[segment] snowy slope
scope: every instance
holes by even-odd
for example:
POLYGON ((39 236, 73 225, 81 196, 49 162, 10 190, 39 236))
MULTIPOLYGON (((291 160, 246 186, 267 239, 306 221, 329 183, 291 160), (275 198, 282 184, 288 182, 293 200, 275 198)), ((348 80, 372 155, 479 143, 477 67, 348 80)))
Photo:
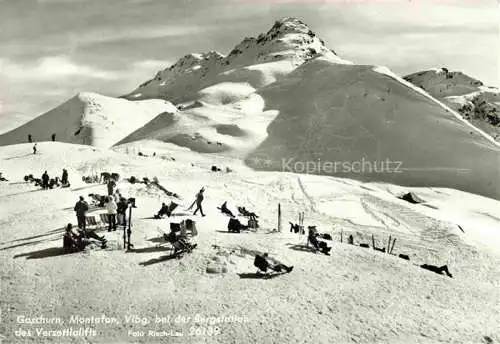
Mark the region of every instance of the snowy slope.
MULTIPOLYGON (((427 92, 385 68, 353 64, 340 58, 306 25, 297 19, 285 18, 276 23, 268 32, 255 38, 246 38, 226 56, 213 52, 187 55, 170 67, 162 71, 127 96, 130 101, 91 95, 91 101, 72 100, 46 115, 50 121, 43 117, 0 137, 0 144, 24 142, 32 127, 36 127, 35 140, 46 137, 57 128, 60 141, 90 144, 106 147, 131 143, 140 140, 155 140, 200 153, 212 153, 243 159, 253 168, 278 171, 290 169, 290 158, 293 172, 331 175, 373 181, 381 181, 412 186, 439 186, 453 188, 500 199, 500 177, 499 173, 500 149, 488 130, 480 130, 461 117, 450 104, 436 97, 447 79, 447 72, 435 71, 437 83, 426 82, 427 92), (341 167, 332 172, 322 168, 324 164, 360 164, 364 161, 376 166, 379 172, 364 173, 341 167), (306 171, 302 167, 308 163, 316 166, 313 171, 306 171), (156 98, 175 102, 178 111, 169 103, 156 98)), ((456 82, 451 89, 455 94, 485 87, 478 82, 461 74, 451 74, 456 82)))
POLYGON ((375 70, 370 66, 339 65, 321 57, 305 63, 280 81, 258 91, 265 100, 267 108, 279 111, 278 115, 268 128, 269 137, 245 160, 249 165, 257 169, 303 172, 307 163, 311 165, 310 173, 342 176, 363 180, 375 180, 414 186, 440 186, 460 189, 496 198, 500 198, 499 169, 500 149, 491 137, 470 125, 438 101, 393 77, 375 70), (377 172, 366 168, 363 174, 355 165, 364 161, 377 168, 377 172), (326 171, 325 163, 338 164, 333 172, 326 171), (381 165, 387 160, 392 162, 392 169, 381 165), (397 165, 399 172, 393 172, 397 165))
MULTIPOLYGON (((346 179, 285 173, 252 171, 234 159, 198 154, 153 141, 136 141, 115 149, 155 151, 158 156, 148 158, 84 146, 48 142, 40 144, 41 154, 36 156, 24 154, 31 149, 29 144, 0 147, 1 169, 10 181, 0 183, 0 257, 2 332, 6 343, 30 342, 37 343, 48 342, 34 334, 25 338, 16 337, 14 330, 78 328, 83 325, 20 324, 18 316, 62 317, 67 323, 70 315, 85 317, 105 315, 119 319, 116 324, 94 324, 84 326, 97 330, 96 336, 51 338, 53 343, 321 343, 430 343, 445 342, 478 343, 500 340, 498 299, 500 266, 498 201, 462 192, 438 188, 415 188, 411 190, 427 201, 427 205, 411 205, 395 197, 409 189, 387 184, 366 184, 346 179), (136 250, 125 254, 120 248, 122 232, 100 232, 110 243, 110 250, 91 250, 85 253, 62 255, 60 250, 63 225, 75 221, 72 209, 79 195, 106 192, 104 184, 86 185, 81 183, 81 175, 102 170, 119 172, 122 176, 158 176, 162 185, 181 195, 181 206, 172 221, 185 219, 184 211, 201 185, 206 186, 205 218, 195 217, 199 234, 194 240, 199 248, 179 261, 168 259, 169 250, 159 237, 169 226, 169 221, 150 219, 164 201, 171 200, 156 189, 120 182, 118 187, 124 195, 136 196, 138 208, 134 209, 132 240, 136 250), (314 225, 333 236, 331 257, 312 253, 304 249, 305 238, 289 232, 285 225, 282 233, 268 233, 276 224, 276 209, 279 201, 283 210, 283 222, 297 221, 298 211, 305 211, 305 225, 314 225), (262 229, 255 233, 232 235, 225 233, 228 219, 215 209, 227 199, 230 210, 242 205, 257 212, 262 229), (295 267, 291 274, 268 280, 242 278, 238 275, 255 273, 252 254, 266 250, 271 256, 295 267), (20 182, 25 173, 41 174, 46 169, 51 176, 59 173, 63 166, 70 171, 71 188, 43 191, 20 182), (370 243, 373 233, 378 246, 385 247, 389 235, 397 239, 393 253, 409 254, 411 261, 406 261, 391 255, 338 242, 342 230, 344 237, 353 233, 356 243, 370 243), (241 319, 216 324, 219 330, 217 335, 190 335, 193 327, 208 330, 208 324, 194 323, 195 316, 233 316, 241 319), (418 268, 423 263, 449 266, 453 279, 418 268), (191 316, 189 321, 155 325, 155 316, 191 316), (215 260, 227 263, 228 273, 208 274, 205 268, 215 260), (148 330, 181 332, 183 337, 150 337, 148 330), (233 173, 210 173, 211 164, 233 167, 233 173), (140 317, 143 323, 126 322, 127 315, 140 317), (134 336, 144 330, 145 336, 134 336)), ((91 215, 98 215, 103 210, 91 209, 91 215)))
POLYGON ((138 102, 132 102, 127 100, 104 96, 94 93, 81 93, 60 106, 9 132, 0 135, 0 145, 6 145, 27 142, 29 133, 34 141, 50 141, 52 133, 56 134, 56 140, 64 142, 91 145, 98 147, 110 147, 132 132, 141 127, 161 113, 174 113, 177 109, 167 101, 159 100, 149 100, 138 102))
POLYGON ((404 77, 406 80, 419 87, 460 113, 462 117, 497 140, 500 140, 500 91, 498 88, 485 86, 482 82, 460 72, 451 72, 445 68, 439 68, 420 72, 408 75, 404 77))

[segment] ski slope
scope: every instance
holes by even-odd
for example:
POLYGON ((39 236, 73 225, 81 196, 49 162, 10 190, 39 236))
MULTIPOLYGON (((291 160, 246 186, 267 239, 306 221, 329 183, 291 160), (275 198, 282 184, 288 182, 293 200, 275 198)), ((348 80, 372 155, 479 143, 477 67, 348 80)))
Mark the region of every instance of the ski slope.
MULTIPOLYGON (((500 340, 498 295, 499 231, 498 201, 463 192, 441 188, 408 188, 389 184, 365 183, 347 179, 289 173, 253 171, 236 159, 194 153, 171 144, 154 141, 137 141, 109 150, 56 142, 40 143, 40 155, 25 154, 32 148, 27 144, 0 147, 2 172, 10 181, 0 183, 0 226, 1 230, 0 253, 2 288, 2 331, 8 343, 23 340, 14 336, 14 330, 40 327, 18 323, 18 315, 55 317, 75 314, 82 317, 105 315, 119 320, 111 325, 93 324, 97 336, 52 339, 58 343, 153 343, 157 342, 182 343, 248 343, 282 343, 382 342, 387 343, 482 342, 486 336, 494 341, 500 340), (123 176, 158 177, 162 185, 181 196, 179 210, 171 220, 176 222, 189 217, 185 210, 201 186, 206 186, 204 207, 207 217, 195 217, 199 234, 194 240, 199 247, 181 260, 168 260, 168 245, 161 243, 161 232, 168 230, 169 221, 151 219, 164 201, 170 201, 159 189, 122 181, 117 185, 123 195, 136 197, 138 208, 134 209, 132 240, 136 250, 125 254, 121 249, 121 231, 98 233, 106 236, 111 249, 64 255, 60 251, 63 226, 76 220, 72 209, 79 195, 105 193, 106 185, 81 183, 81 175, 104 170, 118 172, 123 176), (296 222, 300 211, 305 212, 305 225, 317 225, 319 229, 332 235, 332 256, 316 254, 304 250, 305 237, 288 232, 288 221, 296 222), (260 214, 261 229, 255 233, 226 234, 227 219, 215 209, 226 200, 231 211, 242 205, 260 214), (254 274, 252 253, 264 251, 294 268, 293 273, 269 280, 239 278, 239 274, 254 274), (154 324, 155 316, 239 317, 241 321, 218 323, 219 335, 190 336, 191 326, 209 328, 193 320, 169 325, 154 324), (53 177, 64 167, 69 170, 71 188, 42 191, 20 181, 25 173, 41 174, 45 169, 53 177), (356 243, 371 243, 372 233, 380 247, 385 247, 389 235, 397 239, 393 253, 410 255, 409 262, 387 254, 338 242, 341 230, 345 237, 353 233, 356 243), (449 266, 453 279, 418 268, 423 263, 449 266), (184 337, 138 337, 133 333, 173 329, 184 337), (414 205, 398 199, 396 195, 411 190, 428 202, 423 205, 414 205), (283 207, 282 233, 270 233, 277 223, 276 212, 278 202, 283 207), (227 274, 208 274, 205 269, 211 264, 221 264, 227 268, 227 274), (234 169, 231 173, 212 173, 209 167, 215 165, 234 169), (126 314, 151 321, 138 324, 126 322, 126 314), (127 151, 156 152, 156 157, 140 157, 127 151)), ((57 325, 44 324, 45 329, 58 329, 57 325)), ((40 339, 33 336, 27 342, 39 343, 40 339)), ((99 214, 100 209, 92 209, 91 214, 99 214)))

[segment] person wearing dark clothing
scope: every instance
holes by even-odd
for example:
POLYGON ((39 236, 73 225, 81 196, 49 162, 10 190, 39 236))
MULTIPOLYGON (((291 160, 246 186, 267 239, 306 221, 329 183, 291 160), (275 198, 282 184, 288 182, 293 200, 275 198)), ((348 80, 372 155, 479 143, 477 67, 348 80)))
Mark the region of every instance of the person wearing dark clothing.
POLYGON ((225 201, 221 206, 219 209, 220 209, 222 213, 228 215, 230 217, 234 217, 233 213, 227 208, 227 201, 225 201))
POLYGON ((443 274, 443 271, 448 277, 452 278, 453 277, 451 273, 449 271, 447 265, 446 265, 439 267, 432 265, 424 264, 420 266, 421 268, 434 272, 438 274, 443 274))
POLYGON ((66 169, 63 169, 62 175, 61 182, 63 185, 68 184, 68 173, 66 169))
POLYGON ((33 154, 36 154, 37 152, 37 145, 35 142, 35 145, 33 147, 33 154))
POLYGON ((155 217, 160 218, 167 214, 168 210, 168 208, 166 204, 164 203, 163 202, 161 208, 155 217))
POLYGON ((28 139, 29 143, 32 143, 32 137, 30 133, 28 136, 28 139))
POLYGON ((125 228, 127 224, 126 221, 126 211, 128 208, 128 204, 127 200, 123 197, 121 197, 117 205, 117 221, 118 225, 123 225, 125 228))
POLYGON ((84 239, 78 234, 74 232, 73 231, 72 225, 73 224, 69 223, 66 228, 66 231, 63 237, 63 247, 65 252, 68 253, 79 251, 83 250, 85 246, 85 242, 81 239, 84 239))
POLYGON ((84 249, 86 245, 90 243, 89 238, 93 239, 101 242, 102 248, 106 248, 107 241, 104 236, 100 237, 93 231, 79 230, 76 234, 73 230, 72 224, 70 222, 66 228, 66 232, 64 236, 63 245, 66 251, 72 252, 76 250, 80 251, 84 249))
POLYGON ((113 179, 109 179, 108 183, 107 184, 108 195, 111 196, 112 196, 114 192, 114 188, 116 187, 116 183, 113 179))
POLYGON ((203 194, 205 190, 203 187, 196 196, 196 201, 195 199, 196 207, 196 208, 193 214, 195 216, 198 211, 198 209, 203 217, 206 215, 203 212, 202 205, 203 199, 204 201, 204 196, 203 194))
POLYGON ((89 208, 88 203, 85 201, 83 196, 80 196, 79 201, 75 204, 74 211, 76 212, 78 227, 79 228, 85 231, 86 227, 86 214, 89 208))
POLYGON ((41 178, 42 182, 42 189, 48 189, 49 187, 49 181, 50 179, 48 175, 47 171, 45 171, 41 178))
POLYGON ((330 249, 332 248, 327 246, 326 242, 318 240, 317 237, 319 236, 319 232, 318 234, 315 226, 309 226, 308 229, 309 229, 308 240, 313 246, 315 249, 327 255, 329 255, 330 249))
POLYGON ((254 264, 259 270, 265 272, 263 273, 267 273, 268 269, 270 269, 276 272, 290 272, 293 270, 293 266, 287 266, 281 263, 271 264, 268 259, 268 253, 264 253, 263 255, 259 255, 259 254, 256 255, 254 260, 254 264))
POLYGON ((51 138, 53 142, 54 140, 55 142, 56 135, 57 134, 52 134, 51 138))

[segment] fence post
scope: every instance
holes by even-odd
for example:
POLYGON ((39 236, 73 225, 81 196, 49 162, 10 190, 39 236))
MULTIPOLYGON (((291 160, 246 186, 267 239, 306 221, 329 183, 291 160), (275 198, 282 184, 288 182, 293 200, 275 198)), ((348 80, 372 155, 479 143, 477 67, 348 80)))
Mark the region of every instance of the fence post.
POLYGON ((278 232, 281 232, 281 205, 282 204, 278 203, 278 232))

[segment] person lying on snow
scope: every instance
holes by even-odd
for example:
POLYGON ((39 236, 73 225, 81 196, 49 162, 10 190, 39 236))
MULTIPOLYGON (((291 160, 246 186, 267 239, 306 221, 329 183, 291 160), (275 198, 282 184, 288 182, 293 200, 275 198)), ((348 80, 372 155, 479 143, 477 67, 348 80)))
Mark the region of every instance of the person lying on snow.
POLYGON ((293 270, 293 266, 287 266, 281 263, 277 262, 274 265, 271 261, 270 263, 270 258, 268 257, 268 253, 263 253, 265 254, 259 255, 260 254, 255 255, 254 264, 259 270, 265 273, 267 273, 269 269, 271 270, 279 273, 284 272, 288 273, 292 271, 293 270))
POLYGON ((440 267, 433 265, 424 264, 419 266, 422 268, 439 274, 443 274, 443 271, 448 277, 452 278, 453 277, 451 273, 449 271, 447 265, 442 266, 440 267))
POLYGON ((0 181, 9 181, 7 179, 3 177, 2 172, 0 172, 0 181))
POLYGON ((221 210, 222 213, 229 216, 230 217, 234 217, 233 213, 227 208, 227 201, 226 201, 221 205, 220 209, 219 206, 217 209, 221 210))
POLYGON ((325 254, 325 255, 329 255, 330 249, 332 248, 327 246, 326 242, 318 240, 317 238, 319 234, 316 229, 316 226, 308 226, 309 231, 308 236, 308 243, 311 243, 315 249, 325 254))

